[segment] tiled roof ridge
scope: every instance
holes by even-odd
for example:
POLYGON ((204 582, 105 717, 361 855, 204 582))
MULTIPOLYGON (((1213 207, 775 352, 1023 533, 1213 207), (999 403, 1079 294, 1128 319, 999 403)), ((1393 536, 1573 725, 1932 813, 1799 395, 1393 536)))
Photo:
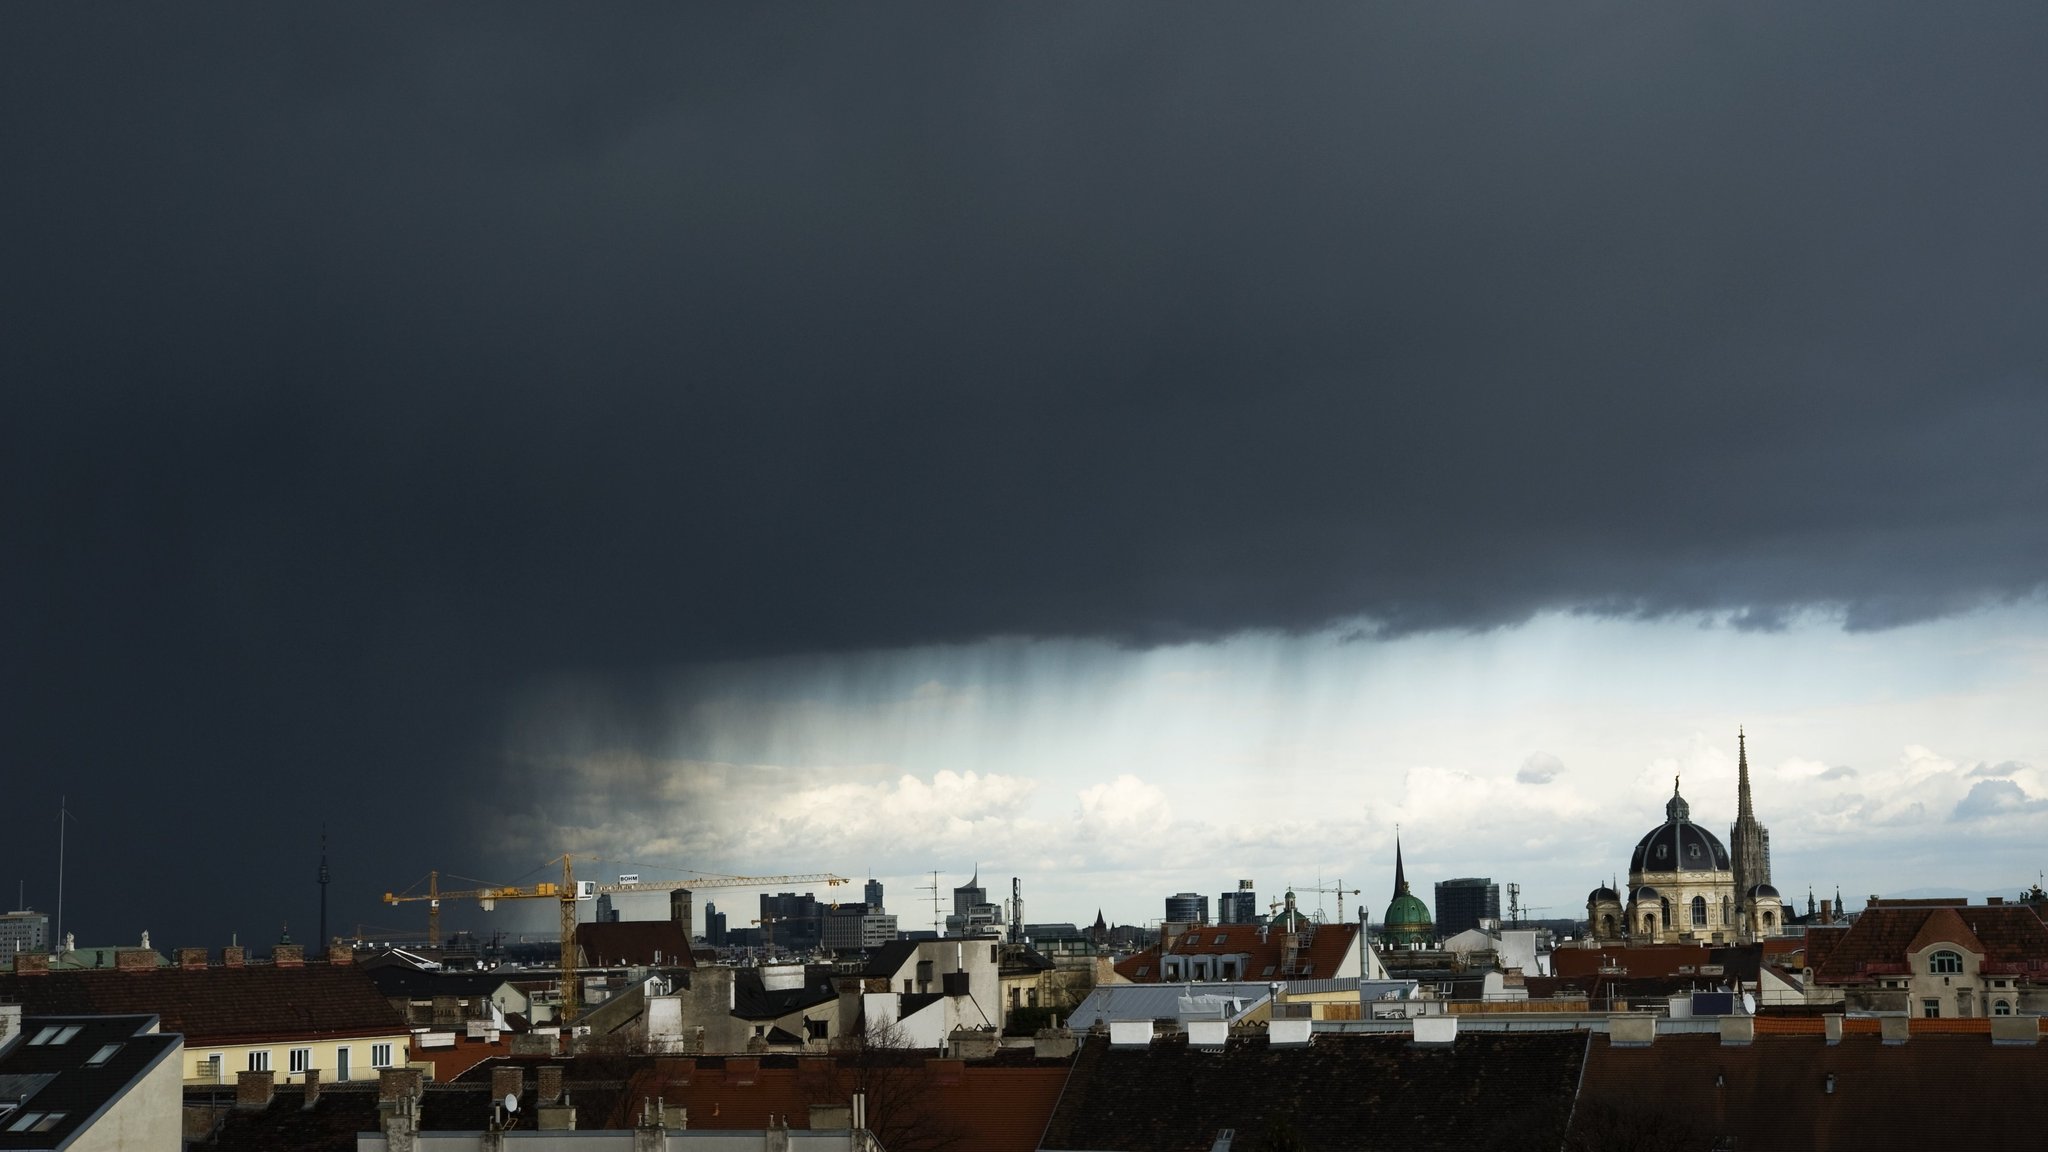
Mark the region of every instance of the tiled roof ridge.
POLYGON ((1982 956, 1989 951, 1976 934, 1962 919, 1954 907, 1937 907, 1925 919, 1905 950, 1910 954, 1940 942, 1960 945, 1982 956))

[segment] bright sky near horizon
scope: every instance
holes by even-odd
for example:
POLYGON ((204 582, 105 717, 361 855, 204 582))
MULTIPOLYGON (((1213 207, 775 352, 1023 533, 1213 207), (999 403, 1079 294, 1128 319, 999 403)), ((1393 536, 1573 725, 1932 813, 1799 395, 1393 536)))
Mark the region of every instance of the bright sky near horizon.
POLYGON ((672 685, 665 734, 632 749, 604 725, 605 703, 564 684, 536 695, 514 744, 529 767, 568 770, 588 804, 575 845, 614 858, 745 872, 781 870, 780 860, 881 878, 905 927, 928 924, 930 871, 949 889, 975 867, 998 898, 1021 875, 1030 920, 1157 920, 1169 892, 1219 893, 1250 877, 1265 901, 1290 884, 1358 887, 1377 910, 1389 898, 1397 823, 1411 883, 1428 899, 1433 881, 1476 874, 1522 883, 1525 903, 1547 917, 1579 914, 1587 891, 1625 868, 1634 840, 1658 822, 1676 776, 1697 820, 1725 839, 1734 814, 1738 725, 1747 730, 1757 813, 1772 831, 1774 880, 1793 899, 1926 888, 2014 892, 2037 876, 2048 764, 2048 608, 2033 602, 1868 634, 1811 616, 1777 632, 1743 631, 1702 619, 1629 622, 1550 613, 1513 628, 1389 639, 1261 635, 1144 650, 1071 642, 997 643, 723 667, 672 685))

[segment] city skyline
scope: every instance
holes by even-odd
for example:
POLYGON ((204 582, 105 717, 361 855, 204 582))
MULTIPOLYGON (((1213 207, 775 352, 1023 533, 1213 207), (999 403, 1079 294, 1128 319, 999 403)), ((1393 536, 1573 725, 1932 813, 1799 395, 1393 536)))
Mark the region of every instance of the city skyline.
POLYGON ((88 939, 209 943, 313 932, 318 837, 328 831, 332 927, 387 923, 379 897, 435 870, 510 883, 564 851, 712 872, 881 874, 893 887, 956 865, 1025 877, 1032 915, 1143 917, 1166 893, 1341 878, 1383 907, 1398 822, 1412 881, 1488 874, 1556 912, 1619 869, 1680 775, 1698 818, 1722 835, 1733 816, 1735 731, 1745 725, 1781 888, 2008 890, 2034 879, 2048 799, 2048 453, 2048 235, 2044 8, 1987 8, 1965 22, 1903 3, 1842 13, 1762 4, 1671 11, 1485 3, 1475 8, 839 9, 244 11, 1 9, 0 138, 9 239, 0 277, 0 771, 7 814, 0 877, 54 907, 58 798, 70 796, 64 927, 88 939))

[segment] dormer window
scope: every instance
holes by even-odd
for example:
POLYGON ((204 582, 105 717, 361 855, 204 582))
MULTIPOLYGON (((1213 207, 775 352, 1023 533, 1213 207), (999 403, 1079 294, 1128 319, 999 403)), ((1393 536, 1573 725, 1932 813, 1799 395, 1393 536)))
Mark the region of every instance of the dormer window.
POLYGON ((1962 958, 1958 952, 1943 949, 1932 954, 1929 959, 1929 971, 1934 974, 1959 974, 1963 971, 1962 958))

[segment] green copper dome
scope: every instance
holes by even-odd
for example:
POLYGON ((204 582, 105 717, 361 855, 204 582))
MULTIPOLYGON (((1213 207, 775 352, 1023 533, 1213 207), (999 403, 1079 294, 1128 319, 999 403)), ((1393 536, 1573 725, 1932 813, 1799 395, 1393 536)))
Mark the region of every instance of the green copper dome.
POLYGON ((1433 921, 1427 906, 1409 891, 1397 836, 1395 892, 1383 919, 1383 938, 1387 943, 1396 947, 1433 944, 1435 937, 1433 921))

